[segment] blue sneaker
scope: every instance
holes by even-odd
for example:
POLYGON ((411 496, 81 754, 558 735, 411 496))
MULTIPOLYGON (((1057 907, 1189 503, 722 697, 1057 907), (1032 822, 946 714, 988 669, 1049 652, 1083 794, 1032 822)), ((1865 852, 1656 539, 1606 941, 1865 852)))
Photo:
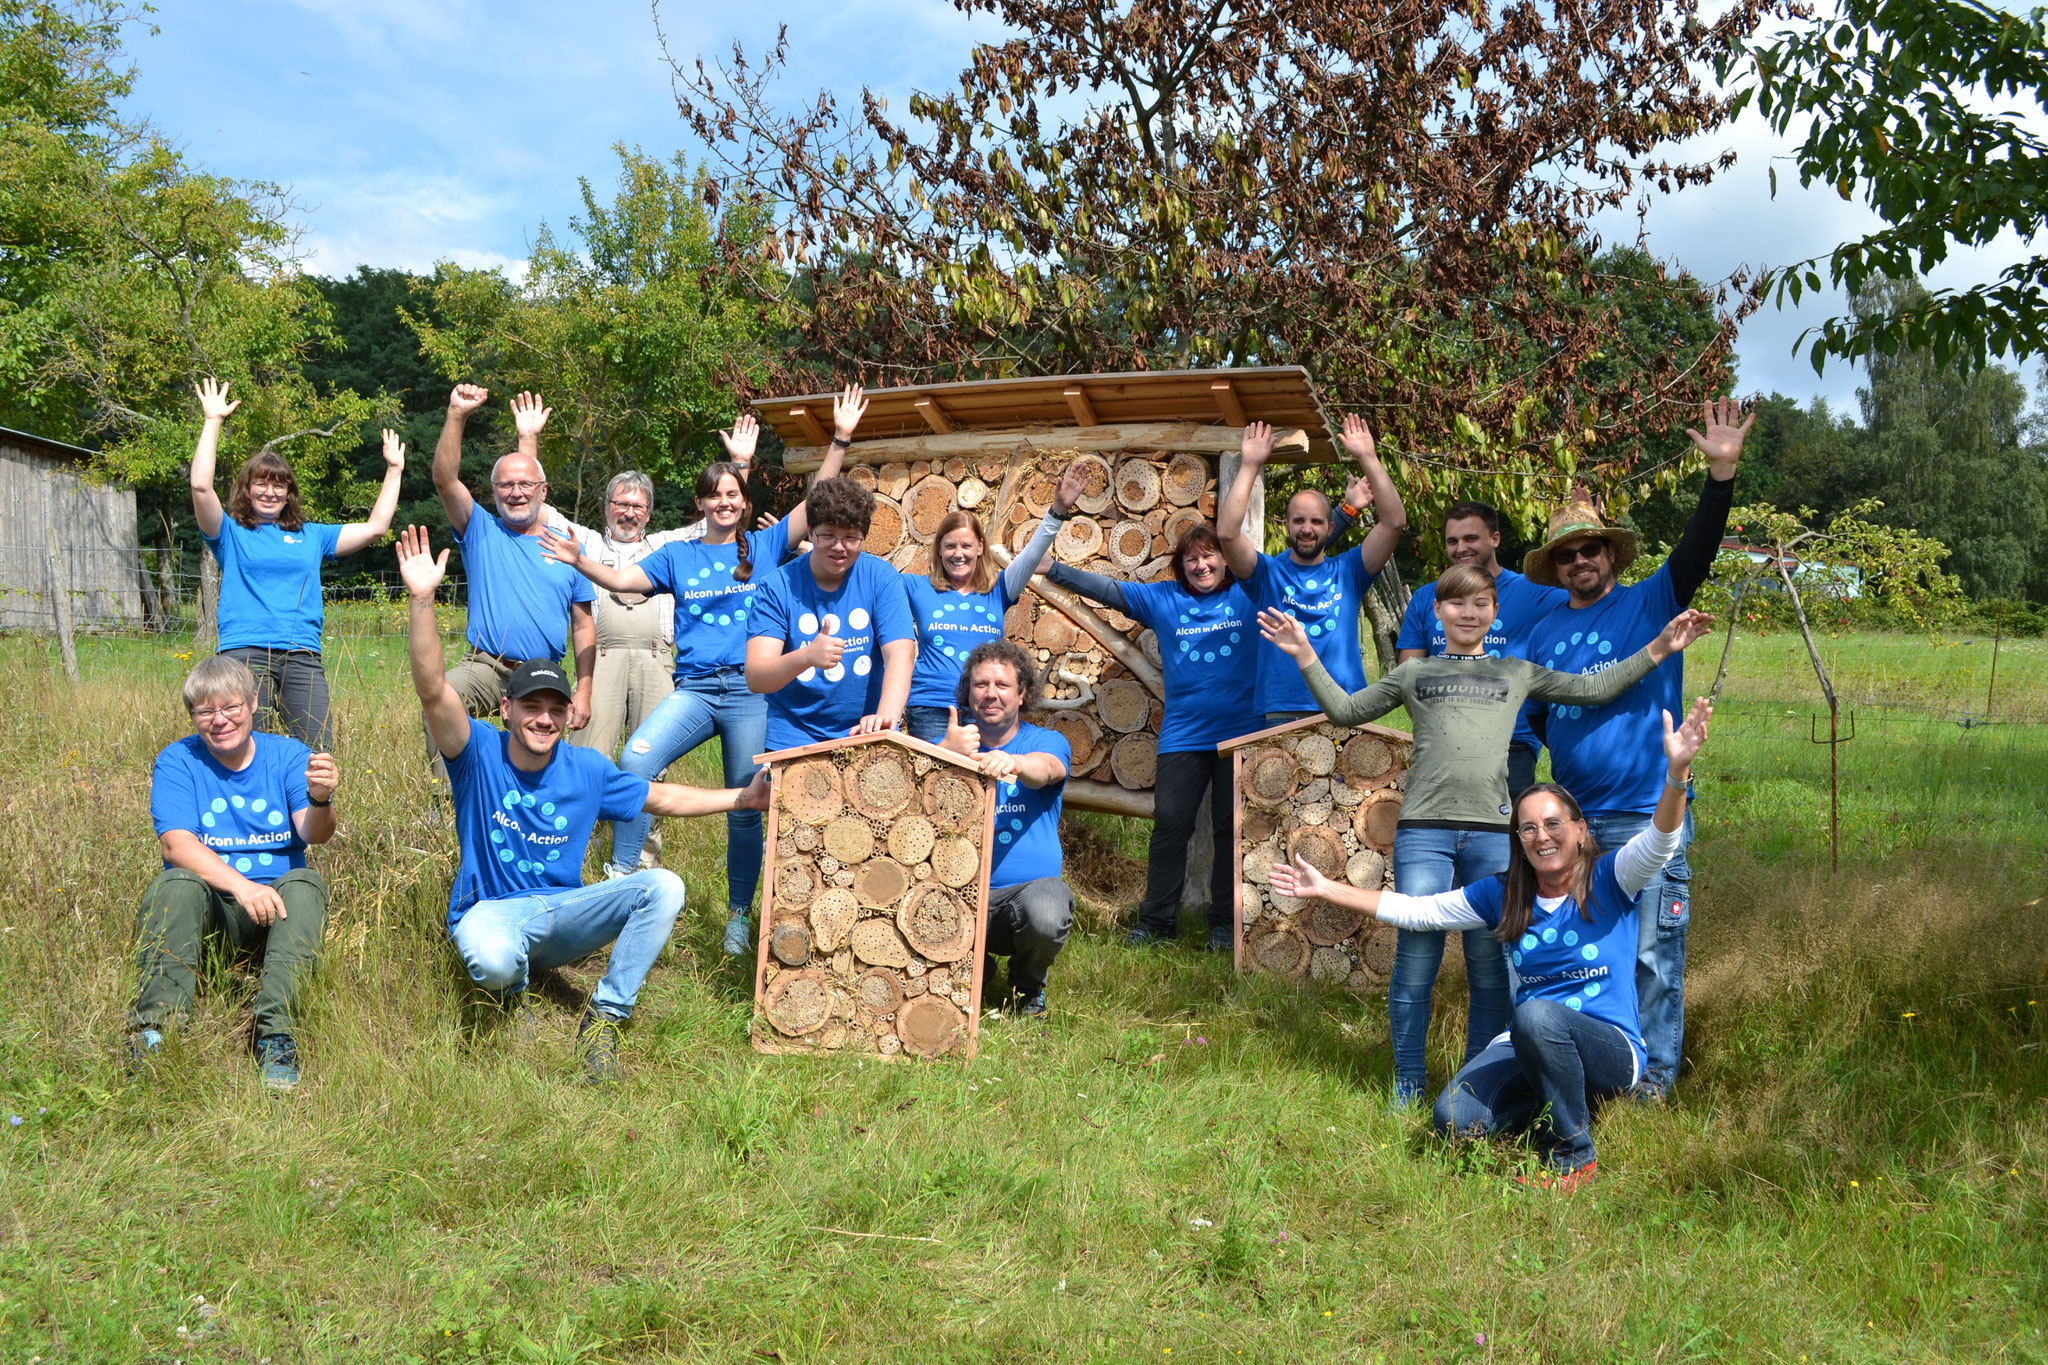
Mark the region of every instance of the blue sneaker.
POLYGON ((1017 1017, 1027 1018, 1044 1016, 1048 1011, 1043 990, 1018 993, 1011 1010, 1017 1017))
POLYGON ((1172 946, 1176 938, 1169 934, 1160 934, 1141 926, 1130 930, 1123 941, 1124 946, 1130 948, 1145 948, 1157 945, 1172 946))
POLYGON ((1235 953, 1235 932, 1230 926, 1210 926, 1205 943, 1205 950, 1212 953, 1235 953))
POLYGON ((1388 1103, 1388 1111, 1395 1114, 1405 1114, 1413 1112, 1422 1105, 1424 1098, 1422 1086, 1397 1080, 1392 1089, 1388 1103))
POLYGON ((128 1038, 129 1066, 132 1071, 138 1071, 153 1058, 163 1045, 164 1037, 161 1031, 153 1027, 146 1027, 130 1034, 128 1038))
POLYGON ((726 955, 737 957, 747 955, 751 945, 751 912, 742 910, 731 913, 724 933, 723 950, 726 955))
POLYGON ((256 1046, 261 1082, 265 1088, 278 1091, 292 1090, 301 1079, 295 1042, 290 1034, 273 1034, 257 1040, 256 1046))

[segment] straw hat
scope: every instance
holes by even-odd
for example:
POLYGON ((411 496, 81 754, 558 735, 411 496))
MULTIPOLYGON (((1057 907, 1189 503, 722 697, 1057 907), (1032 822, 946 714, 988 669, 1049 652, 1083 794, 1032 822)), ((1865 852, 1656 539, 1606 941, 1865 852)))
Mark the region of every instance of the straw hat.
POLYGON ((1551 513, 1546 541, 1525 555, 1523 573, 1529 581, 1548 587, 1562 587, 1551 559, 1551 551, 1562 542, 1591 536, 1605 540, 1610 545, 1614 560, 1614 572, 1618 575, 1637 558, 1640 549, 1636 533, 1628 529, 1604 524, 1596 507, 1583 495, 1573 497, 1551 513))

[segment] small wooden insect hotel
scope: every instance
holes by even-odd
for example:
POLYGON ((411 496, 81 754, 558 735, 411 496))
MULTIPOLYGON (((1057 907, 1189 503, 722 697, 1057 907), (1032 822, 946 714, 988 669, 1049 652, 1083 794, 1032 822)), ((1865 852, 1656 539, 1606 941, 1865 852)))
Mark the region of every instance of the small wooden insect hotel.
MULTIPOLYGON (((976 512, 989 532, 990 552, 1002 565, 1025 546, 1050 506, 1063 471, 1078 460, 1086 480, 1076 511, 1059 532, 1052 554, 1058 561, 1120 580, 1146 582, 1170 576, 1170 551, 1188 526, 1214 519, 1221 481, 1234 476, 1245 424, 1260 419, 1276 427, 1275 462, 1318 463, 1334 459, 1326 416, 1308 373, 1297 366, 949 383, 873 392, 845 473, 876 493, 876 514, 864 549, 907 571, 930 572, 933 535, 949 511, 976 512)), ((1065 799, 1068 806, 1150 818, 1164 686, 1155 634, 1114 610, 1090 604, 1039 577, 1006 619, 1006 635, 1034 652, 1046 676, 1046 701, 1028 719, 1064 734, 1074 755, 1065 799)), ((754 408, 785 442, 784 468, 808 474, 825 454, 831 394, 758 400, 754 408)), ((1255 490, 1245 524, 1257 529, 1264 520, 1262 487, 1255 490)))
POLYGON ((761 756, 771 767, 763 925, 757 963, 753 1041, 759 1051, 778 1053, 861 1052, 880 1057, 974 1055, 979 1009, 995 786, 970 760, 906 736, 888 733, 833 740, 761 756))
POLYGON ((1364 888, 1393 888, 1391 857, 1413 745, 1410 735, 1371 724, 1348 730, 1320 717, 1308 717, 1219 745, 1234 757, 1234 825, 1241 870, 1236 899, 1236 960, 1239 968, 1368 991, 1384 986, 1393 962, 1396 931, 1356 911, 1342 909, 1320 899, 1303 901, 1274 892, 1268 876, 1273 865, 1300 857, 1325 876, 1364 888))

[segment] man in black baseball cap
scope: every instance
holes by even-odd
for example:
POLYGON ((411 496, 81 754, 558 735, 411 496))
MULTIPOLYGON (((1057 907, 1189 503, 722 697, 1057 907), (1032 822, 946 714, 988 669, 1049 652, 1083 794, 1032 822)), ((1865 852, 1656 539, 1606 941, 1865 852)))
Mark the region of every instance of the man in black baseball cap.
POLYGON ((602 1085, 616 1078, 623 1025, 685 902, 683 881, 665 869, 646 869, 587 886, 581 880, 586 845, 598 820, 630 820, 645 811, 664 816, 693 816, 767 807, 766 771, 747 788, 707 790, 632 777, 597 750, 560 744, 572 712, 573 684, 554 662, 530 659, 509 673, 500 707, 503 732, 469 715, 445 676, 433 596, 446 570, 448 551, 432 556, 424 529, 409 526, 398 544, 398 562, 411 599, 409 646, 412 675, 431 737, 448 770, 462 857, 448 903, 448 929, 471 979, 515 1009, 530 1008, 529 973, 574 961, 614 942, 605 975, 593 992, 577 1035, 589 1079, 602 1085))

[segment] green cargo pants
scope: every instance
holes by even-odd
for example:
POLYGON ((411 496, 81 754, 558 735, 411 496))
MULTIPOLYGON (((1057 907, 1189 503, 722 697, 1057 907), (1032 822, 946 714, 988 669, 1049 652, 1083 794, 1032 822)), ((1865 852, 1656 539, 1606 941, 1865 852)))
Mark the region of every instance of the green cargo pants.
POLYGON ((310 869, 293 869, 271 884, 286 907, 286 916, 266 928, 255 924, 233 897, 213 890, 193 872, 169 867, 156 876, 141 901, 138 938, 139 989, 130 1014, 130 1029, 161 1028, 168 1022, 182 1022, 192 1011, 204 942, 209 934, 218 935, 229 950, 262 959, 254 1010, 257 1037, 294 1033, 293 999, 315 972, 323 944, 329 888, 322 877, 310 869))

